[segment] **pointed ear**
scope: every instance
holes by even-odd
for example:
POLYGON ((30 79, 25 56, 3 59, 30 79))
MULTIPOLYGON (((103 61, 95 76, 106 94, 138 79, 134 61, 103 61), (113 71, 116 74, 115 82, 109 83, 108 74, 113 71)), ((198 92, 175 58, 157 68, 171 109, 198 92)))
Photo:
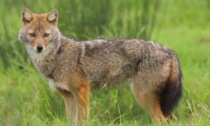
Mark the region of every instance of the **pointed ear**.
POLYGON ((58 18, 58 11, 56 10, 52 10, 52 11, 48 13, 47 20, 50 24, 57 26, 58 18))
POLYGON ((29 9, 25 8, 24 10, 23 8, 22 15, 22 20, 23 24, 26 24, 31 22, 33 17, 32 13, 29 9))

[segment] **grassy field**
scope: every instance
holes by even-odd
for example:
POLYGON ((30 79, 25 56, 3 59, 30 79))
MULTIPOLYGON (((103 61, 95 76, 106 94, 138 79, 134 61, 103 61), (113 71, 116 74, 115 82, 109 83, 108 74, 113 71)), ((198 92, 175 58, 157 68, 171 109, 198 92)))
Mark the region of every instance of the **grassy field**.
MULTIPOLYGON (((93 39, 102 37, 109 38, 131 38, 135 37, 139 38, 143 38, 158 42, 171 48, 176 52, 180 60, 184 76, 183 80, 184 92, 183 98, 175 111, 179 121, 168 123, 168 125, 193 126, 206 126, 210 124, 210 51, 210 22, 210 2, 207 0, 162 0, 158 2, 151 0, 151 3, 145 2, 147 0, 118 0, 114 1, 108 0, 104 1, 90 0, 88 2, 84 0, 72 0, 68 2, 64 0, 57 1, 53 0, 50 2, 43 0, 32 1, 26 0, 2 0, 0 3, 0 94, 0 125, 5 126, 63 126, 68 124, 68 120, 65 119, 64 105, 62 99, 54 92, 49 87, 46 80, 36 72, 27 56, 23 46, 17 39, 19 29, 21 25, 20 15, 23 8, 27 7, 38 13, 49 11, 57 7, 60 15, 59 22, 59 27, 63 33, 76 39, 93 39)), ((129 86, 111 90, 107 89, 91 92, 91 102, 90 106, 91 112, 89 126, 107 126, 120 125, 118 126, 160 125, 152 121, 147 113, 137 104, 130 91, 129 86)))

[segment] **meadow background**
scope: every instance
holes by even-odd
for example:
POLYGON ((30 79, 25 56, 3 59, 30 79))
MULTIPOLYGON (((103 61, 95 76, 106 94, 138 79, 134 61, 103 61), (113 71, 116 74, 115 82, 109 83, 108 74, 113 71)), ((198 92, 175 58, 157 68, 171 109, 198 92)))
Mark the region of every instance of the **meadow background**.
MULTIPOLYGON (((68 124, 68 120, 65 119, 65 113, 63 101, 58 95, 50 89, 45 79, 36 72, 29 59, 25 51, 23 44, 18 41, 18 32, 21 26, 21 12, 25 6, 36 13, 47 12, 56 8, 59 12, 59 27, 63 34, 72 38, 82 40, 89 40, 99 38, 141 38, 154 41, 172 48, 177 54, 180 60, 184 76, 183 80, 184 92, 183 98, 178 106, 174 111, 179 120, 176 122, 172 122, 167 125, 194 126, 206 126, 210 124, 210 22, 210 0, 102 0, 34 0, 1 0, 0 3, 0 126, 63 126, 68 124)), ((147 113, 137 104, 130 91, 129 86, 125 86, 117 89, 105 89, 91 92, 91 99, 90 108, 91 113, 89 126, 105 126, 120 125, 118 126, 161 125, 152 121, 147 113)))

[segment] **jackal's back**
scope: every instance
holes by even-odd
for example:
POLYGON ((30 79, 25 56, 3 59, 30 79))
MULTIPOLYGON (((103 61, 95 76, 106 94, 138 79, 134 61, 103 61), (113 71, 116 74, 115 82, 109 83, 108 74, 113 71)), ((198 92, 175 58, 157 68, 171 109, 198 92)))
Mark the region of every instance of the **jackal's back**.
POLYGON ((172 60, 172 55, 173 51, 165 47, 153 42, 137 39, 119 39, 107 40, 101 39, 103 40, 86 41, 82 42, 84 46, 80 61, 82 68, 88 77, 98 86, 104 85, 104 84, 113 86, 137 75, 138 72, 140 72, 140 69, 147 69, 152 71, 152 69, 161 69, 165 62, 172 60))

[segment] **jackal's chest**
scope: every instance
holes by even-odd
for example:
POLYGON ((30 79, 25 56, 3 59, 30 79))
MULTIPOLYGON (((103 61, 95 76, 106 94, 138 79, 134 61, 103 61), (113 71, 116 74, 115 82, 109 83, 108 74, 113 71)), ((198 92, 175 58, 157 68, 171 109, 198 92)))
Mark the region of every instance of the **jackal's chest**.
POLYGON ((64 83, 56 82, 52 79, 48 79, 48 83, 51 88, 55 91, 59 90, 57 89, 67 90, 68 91, 69 90, 68 86, 64 83))

